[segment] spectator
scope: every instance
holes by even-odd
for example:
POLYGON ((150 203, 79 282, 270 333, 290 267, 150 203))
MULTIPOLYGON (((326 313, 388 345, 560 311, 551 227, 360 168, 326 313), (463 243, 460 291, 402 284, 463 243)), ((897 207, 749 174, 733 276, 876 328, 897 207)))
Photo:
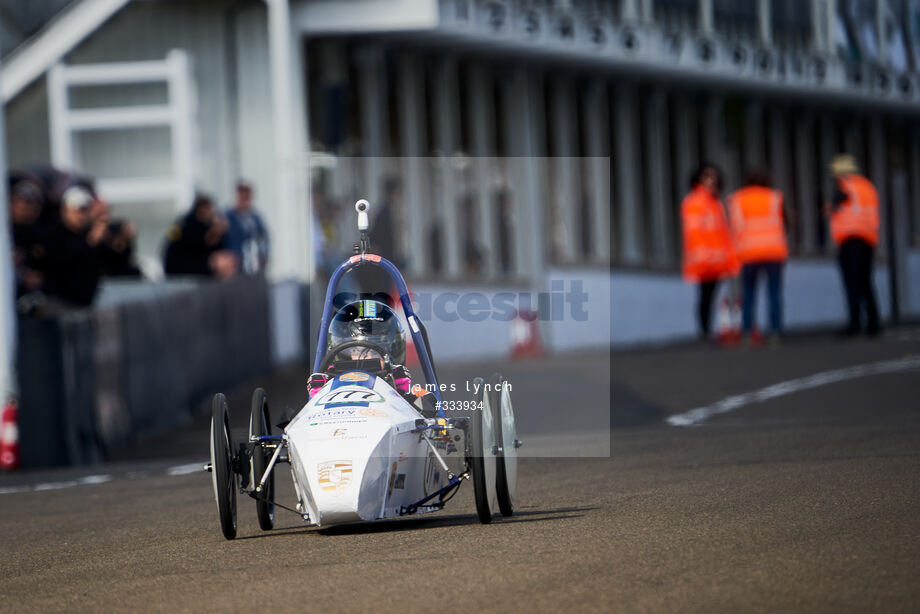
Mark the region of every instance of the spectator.
POLYGON ((782 331, 782 274, 788 251, 784 220, 782 191, 771 189, 767 172, 758 168, 748 173, 745 187, 729 196, 730 217, 736 252, 742 265, 741 273, 743 289, 742 316, 742 329, 745 341, 749 345, 754 324, 756 304, 756 289, 759 277, 764 274, 767 279, 769 313, 771 330, 771 341, 776 344, 782 331))
POLYGON ((318 185, 314 185, 312 193, 312 205, 314 216, 313 238, 316 269, 322 279, 328 280, 334 271, 347 256, 342 246, 342 239, 338 228, 339 218, 339 208, 336 203, 329 199, 324 190, 318 185))
POLYGON ((254 274, 265 270, 268 262, 269 240, 266 228, 260 216, 254 209, 252 203, 253 190, 250 184, 241 180, 236 184, 236 198, 234 207, 227 211, 226 218, 228 226, 227 247, 235 255, 241 269, 245 274, 254 274))
POLYGON ((13 243, 13 264, 15 272, 17 298, 43 289, 46 266, 48 237, 46 225, 40 223, 44 198, 38 185, 30 180, 21 180, 13 186, 10 199, 10 218, 13 243))
POLYGON ((101 272, 99 258, 99 246, 106 229, 105 222, 99 219, 91 223, 88 213, 88 207, 92 199, 88 191, 79 186, 72 186, 63 193, 58 222, 49 231, 47 266, 45 290, 49 296, 57 299, 65 306, 87 307, 93 303, 101 272))
POLYGON ((131 222, 123 220, 111 220, 109 204, 99 197, 92 188, 91 183, 88 188, 93 200, 89 204, 88 212, 91 223, 99 222, 105 225, 105 232, 99 244, 99 257, 102 275, 113 277, 141 277, 141 272, 134 262, 136 230, 131 222))
POLYGON ((189 212, 167 230, 164 260, 164 270, 167 275, 181 275, 212 276, 222 279, 230 277, 237 272, 238 260, 235 254, 227 248, 228 243, 227 234, 228 223, 217 211, 212 199, 204 195, 197 195, 189 212))
POLYGON ((830 228, 833 241, 838 247, 838 258, 846 293, 849 315, 849 325, 840 333, 845 336, 854 336, 861 332, 861 313, 864 304, 866 313, 867 325, 866 332, 871 336, 878 335, 882 330, 872 281, 874 252, 879 236, 879 201, 876 189, 870 181, 862 175, 854 157, 844 154, 835 157, 831 163, 830 169, 835 181, 835 190, 832 202, 825 205, 825 213, 830 219, 830 228))
POLYGON ((712 306, 719 280, 737 275, 739 269, 727 223, 724 208, 719 199, 722 182, 720 171, 713 164, 703 164, 691 179, 691 192, 682 200, 681 209, 683 229, 683 277, 688 282, 698 284, 698 307, 697 311, 700 337, 706 341, 710 335, 712 306))

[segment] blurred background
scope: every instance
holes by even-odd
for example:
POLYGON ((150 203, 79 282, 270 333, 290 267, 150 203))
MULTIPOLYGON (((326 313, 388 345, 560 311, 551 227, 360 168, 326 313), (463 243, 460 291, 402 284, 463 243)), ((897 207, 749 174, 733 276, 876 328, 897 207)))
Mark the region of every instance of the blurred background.
MULTIPOLYGON (((84 429, 63 434, 71 451, 100 430, 113 447, 137 432, 164 429, 202 395, 247 376, 308 359, 322 282, 353 247, 353 200, 370 198, 373 218, 386 210, 390 229, 373 243, 402 267, 411 285, 420 293, 539 292, 580 281, 590 297, 591 327, 567 320, 536 325, 542 352, 596 349, 693 339, 695 288, 682 282, 680 205, 693 170, 706 159, 724 170, 726 192, 739 188, 746 168, 765 165, 786 197, 790 254, 784 295, 787 328, 807 330, 841 325, 847 311, 822 206, 834 194, 827 166, 834 154, 850 152, 879 191, 882 221, 875 280, 882 313, 889 322, 920 317, 920 0, 47 0, 38 2, 0 0, 0 76, 11 195, 24 180, 40 188, 43 212, 75 203, 98 203, 107 235, 130 268, 100 272, 83 307, 19 300, 20 403, 47 408, 45 423, 64 405, 85 408, 84 429), (216 247, 207 238, 212 227, 232 237, 235 223, 260 227, 254 243, 216 247), (197 232, 203 241, 195 258, 175 246, 197 232), (60 388, 26 382, 62 381, 60 388)), ((435 321, 429 327, 435 355, 444 362, 510 356, 512 324, 490 322, 474 327, 435 321)))

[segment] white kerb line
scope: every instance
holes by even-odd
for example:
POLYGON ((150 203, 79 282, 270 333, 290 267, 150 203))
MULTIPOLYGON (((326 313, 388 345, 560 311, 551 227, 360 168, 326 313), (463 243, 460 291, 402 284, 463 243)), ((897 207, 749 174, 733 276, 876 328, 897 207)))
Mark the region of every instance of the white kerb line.
POLYGON ((913 355, 904 358, 870 363, 826 371, 800 378, 788 380, 754 391, 728 397, 710 405, 695 408, 688 411, 668 417, 667 422, 673 426, 691 426, 699 424, 712 416, 722 414, 744 406, 776 398, 833 383, 867 376, 920 369, 920 355, 913 355))

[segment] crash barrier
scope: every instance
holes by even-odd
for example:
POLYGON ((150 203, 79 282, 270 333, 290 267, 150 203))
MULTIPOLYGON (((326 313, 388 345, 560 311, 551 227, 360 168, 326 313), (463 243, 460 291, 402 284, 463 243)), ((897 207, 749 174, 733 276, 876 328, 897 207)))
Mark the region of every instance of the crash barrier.
POLYGON ((141 436, 165 431, 189 419, 196 406, 218 389, 226 389, 272 368, 269 286, 263 277, 241 277, 225 282, 203 282, 190 288, 93 310, 71 312, 52 318, 19 317, 18 367, 20 384, 19 423, 21 462, 23 468, 95 463, 141 436))

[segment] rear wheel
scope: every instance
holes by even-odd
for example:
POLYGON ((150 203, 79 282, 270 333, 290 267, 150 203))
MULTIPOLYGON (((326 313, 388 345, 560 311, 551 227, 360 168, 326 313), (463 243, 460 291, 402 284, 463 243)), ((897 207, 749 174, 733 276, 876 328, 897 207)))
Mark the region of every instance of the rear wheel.
POLYGON ((212 480, 219 516, 221 531, 226 539, 231 540, 235 538, 237 531, 236 496, 238 475, 233 471, 233 445, 229 423, 229 413, 226 400, 223 394, 217 393, 212 400, 212 417, 210 433, 210 450, 212 473, 212 480))
POLYGON ((517 449, 520 444, 516 438, 516 430, 513 409, 510 396, 510 389, 503 377, 496 373, 491 380, 491 402, 495 427, 495 437, 499 445, 499 452, 496 458, 496 493, 498 505, 502 516, 508 517, 513 514, 517 472, 517 449))
POLYGON ((491 408, 490 395, 483 392, 483 378, 476 378, 473 383, 474 389, 474 405, 470 418, 470 426, 468 456, 473 485, 477 515, 481 523, 490 523, 492 519, 492 511, 495 501, 495 486, 496 468, 495 457, 492 451, 495 444, 493 432, 493 412, 491 408))
MULTIPOLYGON (((257 388, 252 395, 249 437, 271 435, 271 426, 268 402, 266 392, 261 388, 257 388)), ((259 525, 262 530, 272 530, 274 525, 274 470, 267 479, 263 492, 258 494, 258 498, 256 502, 259 525)), ((259 444, 254 444, 251 463, 252 479, 251 483, 253 490, 257 487, 263 475, 272 455, 270 449, 264 448, 259 444)))

